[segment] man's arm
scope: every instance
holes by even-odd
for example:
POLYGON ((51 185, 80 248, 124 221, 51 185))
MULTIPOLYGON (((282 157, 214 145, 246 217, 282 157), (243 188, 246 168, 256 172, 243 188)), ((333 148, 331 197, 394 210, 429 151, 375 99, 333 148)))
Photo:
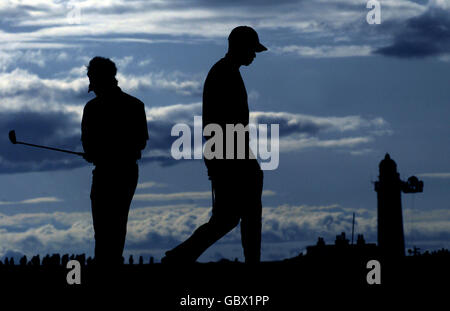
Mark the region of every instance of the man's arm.
POLYGON ((140 129, 140 135, 142 135, 142 139, 140 141, 139 150, 141 151, 145 149, 147 142, 148 138, 149 140, 148 130, 147 119, 146 117, 145 106, 142 102, 141 104, 140 121, 140 126, 139 131, 140 129))
POLYGON ((89 136, 89 115, 88 110, 86 105, 83 111, 83 113, 81 125, 81 139, 84 152, 83 158, 89 163, 93 163, 90 137, 89 136))

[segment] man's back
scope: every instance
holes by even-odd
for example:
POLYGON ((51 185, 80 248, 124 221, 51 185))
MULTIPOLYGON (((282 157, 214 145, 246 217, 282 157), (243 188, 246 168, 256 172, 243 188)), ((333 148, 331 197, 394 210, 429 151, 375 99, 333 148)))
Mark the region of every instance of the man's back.
POLYGON ((249 112, 247 100, 247 94, 246 89, 238 68, 233 66, 229 59, 226 57, 218 61, 211 69, 205 81, 203 96, 203 127, 209 124, 214 123, 221 125, 226 124, 239 124, 248 125, 249 119, 249 112))
POLYGON ((141 158, 141 150, 145 148, 146 142, 148 135, 144 104, 138 99, 123 92, 117 87, 111 93, 106 96, 98 97, 88 102, 84 109, 82 124, 82 140, 83 146, 88 155, 95 164, 128 161, 135 161, 141 158))
MULTIPOLYGON (((238 148, 243 148, 238 146, 237 133, 232 137, 227 137, 226 128, 226 124, 245 127, 249 125, 249 112, 246 89, 240 73, 238 67, 233 64, 227 56, 217 62, 210 70, 204 84, 203 101, 203 128, 210 124, 217 124, 222 128, 223 138, 222 144, 223 152, 223 160, 213 159, 204 159, 210 173, 213 171, 227 171, 232 167, 240 167, 249 165, 249 163, 243 163, 241 159, 238 160, 238 148), (232 159, 226 159, 227 152, 226 141, 234 141, 234 151, 232 159)), ((248 159, 249 151, 249 134, 247 130, 245 134, 245 141, 244 146, 246 159, 248 159)), ((210 139, 210 136, 205 135, 206 140, 210 139)), ((250 165, 255 166, 255 162, 250 165)))

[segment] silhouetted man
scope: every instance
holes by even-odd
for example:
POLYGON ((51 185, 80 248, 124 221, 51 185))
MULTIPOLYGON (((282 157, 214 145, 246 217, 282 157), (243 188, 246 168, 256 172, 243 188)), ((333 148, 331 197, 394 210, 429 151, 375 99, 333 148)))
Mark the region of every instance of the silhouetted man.
MULTIPOLYGON (((261 214, 262 210, 261 199, 263 180, 263 174, 255 158, 250 156, 248 130, 245 134, 245 159, 238 159, 238 143, 235 134, 227 136, 225 124, 247 126, 249 122, 249 112, 246 89, 239 71, 241 65, 250 66, 257 53, 267 50, 259 41, 256 31, 247 26, 239 26, 232 30, 228 39, 229 44, 228 53, 211 68, 204 84, 203 101, 203 129, 212 123, 220 126, 224 135, 223 140, 223 157, 208 159, 205 153, 205 161, 213 190, 213 204, 212 215, 209 222, 198 228, 190 238, 172 250, 167 252, 162 262, 172 263, 195 262, 200 255, 215 242, 241 223, 241 236, 245 259, 246 263, 255 263, 260 261, 261 232, 261 214), (227 141, 234 143, 233 156, 227 158, 227 141)), ((207 141, 212 137, 204 135, 207 141)))
POLYGON ((145 148, 148 137, 148 131, 144 104, 136 98, 122 92, 115 77, 117 70, 115 65, 111 60, 101 57, 94 57, 88 65, 89 91, 95 91, 96 98, 88 102, 84 108, 82 123, 82 142, 85 153, 85 159, 94 165, 91 193, 90 195, 95 236, 95 262, 103 266, 120 264, 125 241, 129 208, 137 185, 138 177, 138 169, 137 160, 141 158, 141 151, 145 148))

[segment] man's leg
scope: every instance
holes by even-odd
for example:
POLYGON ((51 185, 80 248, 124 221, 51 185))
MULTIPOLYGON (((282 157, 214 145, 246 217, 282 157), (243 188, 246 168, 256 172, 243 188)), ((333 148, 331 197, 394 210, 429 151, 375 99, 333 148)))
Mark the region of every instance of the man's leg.
POLYGON ((106 207, 108 203, 106 199, 107 197, 107 191, 104 184, 105 180, 104 172, 100 169, 96 168, 93 171, 91 191, 90 195, 93 221, 95 244, 95 260, 96 264, 103 265, 107 264, 108 260, 108 221, 109 215, 106 207))
POLYGON ((185 241, 172 250, 167 252, 164 261, 169 262, 195 262, 202 253, 213 244, 234 228, 239 224, 240 216, 236 208, 237 204, 233 202, 234 194, 234 187, 230 187, 230 184, 226 178, 217 178, 213 183, 215 200, 212 211, 212 215, 209 221, 201 226, 185 241))
POLYGON ((137 184, 138 174, 137 166, 130 166, 125 169, 118 170, 118 169, 103 168, 94 170, 91 194, 92 211, 95 236, 95 259, 98 264, 103 265, 116 265, 121 263, 123 248, 124 248, 128 215, 130 204, 137 184))
POLYGON ((263 171, 259 171, 254 175, 249 176, 245 179, 247 180, 246 192, 242 194, 246 198, 244 207, 242 205, 243 211, 241 225, 241 233, 242 245, 244 250, 245 262, 248 263, 256 263, 260 262, 261 246, 261 229, 262 207, 261 197, 263 186, 263 171))
POLYGON ((113 187, 114 191, 116 191, 114 194, 114 202, 112 206, 115 211, 115 215, 112 228, 113 232, 111 236, 112 256, 121 262, 126 239, 128 217, 130 206, 134 195, 138 180, 138 167, 136 163, 131 165, 128 165, 119 169, 116 168, 114 179, 117 183, 117 187, 113 187))

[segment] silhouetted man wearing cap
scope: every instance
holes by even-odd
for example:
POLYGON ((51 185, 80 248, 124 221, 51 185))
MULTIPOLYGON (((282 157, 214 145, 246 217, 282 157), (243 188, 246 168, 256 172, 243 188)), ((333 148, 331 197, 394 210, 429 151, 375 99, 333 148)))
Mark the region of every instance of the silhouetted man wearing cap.
MULTIPOLYGON (((250 157, 249 140, 249 132, 245 131, 245 159, 238 159, 238 146, 235 134, 227 136, 226 131, 226 125, 241 125, 245 128, 249 123, 249 112, 246 89, 239 70, 242 65, 249 66, 257 55, 255 53, 267 50, 259 41, 256 31, 247 26, 239 26, 232 30, 228 38, 229 44, 228 53, 211 68, 204 84, 203 101, 203 129, 212 123, 220 126, 224 135, 223 140, 223 157, 209 159, 205 153, 205 162, 212 185, 213 191, 213 204, 212 215, 209 221, 197 229, 190 238, 172 250, 167 252, 161 262, 166 263, 184 263, 195 262, 200 255, 215 242, 241 223, 241 236, 245 259, 246 263, 256 263, 260 261, 261 234, 261 214, 262 210, 261 199, 263 183, 263 174, 255 157, 250 157), (233 157, 224 157, 227 153, 227 143, 234 143, 233 157)), ((212 137, 204 135, 207 141, 212 137)))
POLYGON ((101 266, 116 265, 121 263, 126 234, 128 213, 138 180, 138 169, 137 160, 141 158, 141 151, 145 148, 148 137, 147 123, 144 104, 136 98, 122 92, 115 77, 117 69, 115 65, 111 60, 101 57, 95 57, 89 62, 87 74, 90 82, 89 91, 95 91, 96 98, 88 102, 84 108, 82 123, 82 142, 85 153, 85 159, 94 165, 91 193, 91 203, 95 236, 95 262, 101 266))

